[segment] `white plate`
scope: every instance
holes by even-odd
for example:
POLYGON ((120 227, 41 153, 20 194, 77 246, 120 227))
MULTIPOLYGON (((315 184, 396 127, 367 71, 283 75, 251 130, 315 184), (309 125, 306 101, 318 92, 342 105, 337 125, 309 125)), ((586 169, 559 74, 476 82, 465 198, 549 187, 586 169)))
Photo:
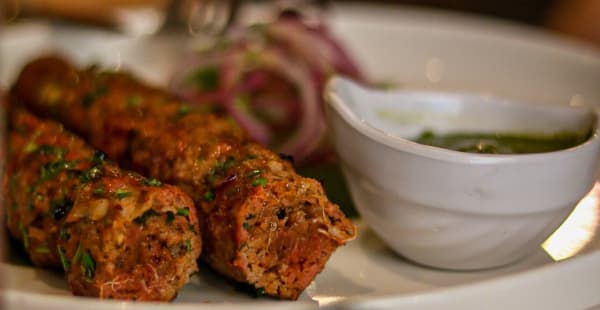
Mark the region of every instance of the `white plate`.
MULTIPOLYGON (((336 252, 324 270, 296 302, 254 299, 236 291, 226 281, 205 270, 194 276, 192 283, 186 285, 173 303, 165 304, 105 301, 71 296, 60 273, 5 263, 0 264, 1 275, 6 285, 0 292, 6 309, 234 309, 242 307, 246 309, 288 308, 293 309, 328 308, 435 309, 581 309, 600 304, 600 236, 598 225, 600 218, 600 184, 581 203, 563 227, 535 254, 515 264, 498 269, 476 272, 451 272, 424 268, 405 261, 388 250, 369 229, 359 222, 359 238, 336 252)), ((549 104, 600 104, 600 54, 586 46, 501 22, 410 8, 338 5, 331 21, 335 31, 341 35, 372 77, 397 81, 401 87, 475 91, 549 104)), ((134 38, 93 30, 51 26, 40 22, 27 22, 5 28, 0 41, 0 87, 7 88, 24 63, 36 55, 56 48, 82 64, 97 60, 110 66, 130 68, 153 83, 164 84, 185 45, 181 36, 163 36, 150 39, 134 38)))

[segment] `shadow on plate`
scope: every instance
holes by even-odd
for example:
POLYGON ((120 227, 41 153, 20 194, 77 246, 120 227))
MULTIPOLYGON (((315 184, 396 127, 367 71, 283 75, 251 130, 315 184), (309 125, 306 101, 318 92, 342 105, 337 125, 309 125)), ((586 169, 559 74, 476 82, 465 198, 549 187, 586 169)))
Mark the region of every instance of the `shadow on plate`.
POLYGON ((405 257, 398 254, 385 245, 372 229, 364 229, 361 237, 357 240, 365 250, 366 255, 374 264, 388 267, 387 271, 398 275, 403 278, 407 278, 413 281, 429 286, 441 287, 458 285, 504 276, 521 272, 553 262, 541 249, 534 254, 521 260, 506 266, 490 269, 475 271, 458 271, 446 270, 425 266, 410 260, 405 257))

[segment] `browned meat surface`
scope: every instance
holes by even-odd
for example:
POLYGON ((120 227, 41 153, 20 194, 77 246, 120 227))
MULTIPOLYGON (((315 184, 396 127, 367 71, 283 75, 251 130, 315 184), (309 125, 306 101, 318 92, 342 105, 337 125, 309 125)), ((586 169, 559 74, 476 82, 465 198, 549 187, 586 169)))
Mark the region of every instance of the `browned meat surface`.
POLYGON ((13 88, 13 94, 37 113, 53 117, 84 136, 95 146, 106 152, 110 157, 146 175, 178 185, 193 198, 200 215, 203 240, 203 260, 223 275, 254 287, 257 292, 283 298, 296 299, 321 270, 334 250, 355 236, 355 228, 338 207, 327 199, 320 184, 314 180, 299 176, 288 161, 250 140, 231 120, 206 111, 200 111, 176 100, 161 90, 144 85, 127 74, 102 72, 92 69, 80 71, 59 58, 49 57, 37 60, 26 66, 13 88))
POLYGON ((186 283, 191 273, 197 270, 196 260, 202 248, 195 209, 192 200, 179 188, 121 170, 112 162, 105 160, 104 154, 91 148, 82 140, 66 131, 58 123, 40 120, 21 108, 13 108, 9 118, 7 179, 9 185, 7 201, 7 225, 12 236, 21 242, 35 266, 64 268, 73 294, 105 298, 168 301, 175 297, 178 289, 186 283))

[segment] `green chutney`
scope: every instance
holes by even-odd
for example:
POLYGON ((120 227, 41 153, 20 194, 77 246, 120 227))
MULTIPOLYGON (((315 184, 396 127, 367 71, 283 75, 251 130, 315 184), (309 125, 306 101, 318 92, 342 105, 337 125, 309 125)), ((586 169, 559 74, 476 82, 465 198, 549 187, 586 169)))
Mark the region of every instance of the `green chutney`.
POLYGON ((431 131, 425 131, 420 136, 413 140, 418 143, 452 150, 471 153, 498 154, 521 154, 550 152, 570 148, 582 143, 589 138, 589 134, 585 135, 577 134, 573 132, 563 132, 552 134, 546 134, 498 133, 464 133, 436 134, 431 131))

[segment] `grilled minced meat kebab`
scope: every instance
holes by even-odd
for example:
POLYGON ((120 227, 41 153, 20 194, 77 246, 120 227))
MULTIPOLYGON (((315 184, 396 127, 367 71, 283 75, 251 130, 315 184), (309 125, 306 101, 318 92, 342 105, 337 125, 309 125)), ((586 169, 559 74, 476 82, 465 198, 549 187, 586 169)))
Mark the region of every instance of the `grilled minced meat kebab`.
POLYGON ((144 85, 128 74, 103 72, 93 68, 81 71, 58 57, 45 57, 32 62, 25 67, 12 90, 13 95, 39 114, 55 118, 85 137, 93 145, 106 152, 109 157, 141 173, 179 186, 192 197, 199 212, 201 232, 203 243, 202 259, 220 273, 254 289, 256 293, 295 300, 322 269, 335 249, 355 236, 355 227, 334 204, 328 200, 320 184, 315 180, 299 176, 287 158, 277 155, 254 142, 229 119, 208 111, 200 111, 179 101, 162 90, 144 85))
POLYGON ((191 273, 197 270, 197 260, 201 250, 201 240, 193 201, 179 188, 121 170, 113 163, 105 159, 104 153, 96 151, 79 138, 68 132, 58 123, 38 119, 22 108, 12 107, 9 115, 7 177, 8 190, 7 209, 7 223, 11 235, 22 243, 32 262, 35 266, 64 268, 71 289, 75 295, 92 296, 103 298, 168 301, 175 297, 178 289, 187 282, 191 273))

